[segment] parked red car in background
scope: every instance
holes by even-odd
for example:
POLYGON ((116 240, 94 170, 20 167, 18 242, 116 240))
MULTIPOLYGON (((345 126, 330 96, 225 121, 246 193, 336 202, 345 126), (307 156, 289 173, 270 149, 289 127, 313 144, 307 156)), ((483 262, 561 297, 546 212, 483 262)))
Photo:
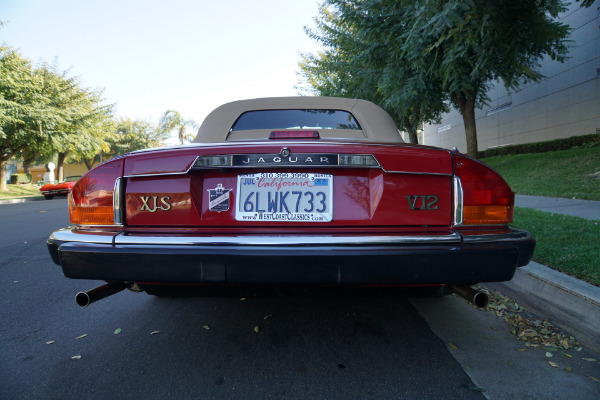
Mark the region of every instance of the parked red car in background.
POLYGON ((52 184, 48 184, 41 186, 40 190, 44 196, 47 200, 51 199, 56 195, 68 195, 71 191, 76 182, 82 177, 80 176, 70 176, 61 182, 52 184))

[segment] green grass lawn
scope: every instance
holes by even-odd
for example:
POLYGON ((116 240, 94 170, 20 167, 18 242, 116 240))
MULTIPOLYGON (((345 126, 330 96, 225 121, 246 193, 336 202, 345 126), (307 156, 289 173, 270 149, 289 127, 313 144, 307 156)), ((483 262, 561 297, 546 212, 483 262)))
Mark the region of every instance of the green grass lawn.
POLYGON ((515 216, 512 226, 518 228, 528 230, 537 241, 533 259, 538 262, 547 266, 598 286, 600 286, 600 221, 592 221, 581 218, 516 207, 515 216))
POLYGON ((544 153, 500 156, 482 159, 482 161, 490 165, 502 175, 517 194, 521 194, 594 200, 600 200, 600 147, 576 149, 544 153))
MULTIPOLYGON (((575 149, 535 154, 510 155, 486 158, 482 160, 497 170, 507 181, 513 190, 518 194, 584 199, 591 200, 600 200, 600 147, 575 149)), ((523 208, 516 208, 514 221, 512 226, 528 230, 537 241, 533 260, 559 271, 600 286, 600 221, 592 221, 580 218, 544 212, 523 208)))
POLYGON ((9 184, 7 186, 8 191, 0 191, 0 199, 8 199, 16 197, 29 196, 41 196, 39 189, 39 187, 29 184, 21 184, 17 185, 9 184))

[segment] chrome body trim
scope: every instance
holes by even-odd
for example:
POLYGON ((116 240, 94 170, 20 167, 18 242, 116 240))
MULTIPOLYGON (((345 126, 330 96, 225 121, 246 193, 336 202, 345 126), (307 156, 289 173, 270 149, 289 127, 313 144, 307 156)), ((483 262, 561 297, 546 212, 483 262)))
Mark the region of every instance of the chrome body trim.
POLYGON ((113 200, 114 222, 115 225, 122 225, 123 223, 121 204, 121 192, 122 188, 121 181, 122 178, 118 177, 115 182, 113 193, 113 200))
POLYGON ((461 235, 457 233, 446 235, 436 235, 428 236, 424 235, 410 236, 331 236, 309 235, 263 235, 241 236, 193 236, 189 237, 179 236, 159 236, 136 235, 126 233, 115 236, 115 245, 184 245, 195 246, 199 245, 270 246, 327 246, 335 245, 342 246, 385 245, 432 244, 461 244, 461 235))
POLYGON ((499 234, 490 234, 468 235, 463 235, 463 242, 466 244, 482 243, 491 242, 502 242, 513 241, 526 240, 531 238, 531 234, 527 231, 513 228, 509 228, 511 232, 499 234))
POLYGON ((464 195, 461 181, 458 176, 454 176, 453 179, 453 223, 454 227, 463 225, 463 215, 464 195))
POLYGON ((422 245, 454 245, 493 242, 502 242, 522 240, 530 238, 530 234, 526 231, 513 229, 506 233, 492 234, 463 235, 457 231, 444 235, 394 235, 358 236, 342 235, 338 236, 316 235, 253 235, 211 236, 173 235, 159 236, 155 234, 138 234, 121 231, 86 231, 80 230, 75 227, 70 227, 53 232, 48 240, 56 242, 75 242, 105 244, 120 246, 210 246, 293 247, 366 246, 381 245, 385 246, 422 245))
MULTIPOLYGON (((335 153, 298 153, 302 156, 313 155, 326 155, 337 156, 337 164, 328 165, 324 164, 306 164, 296 163, 268 164, 261 165, 257 164, 245 165, 233 164, 234 157, 247 156, 257 156, 273 158, 274 157, 280 156, 281 153, 245 153, 243 154, 237 153, 227 154, 205 155, 208 157, 230 157, 229 165, 207 166, 196 166, 195 164, 202 156, 198 156, 192 165, 191 169, 197 170, 212 169, 221 169, 240 168, 244 169, 249 168, 273 168, 286 167, 297 168, 301 167, 338 168, 379 168, 383 169, 378 159, 372 154, 335 153), (341 156, 346 156, 371 157, 378 165, 356 165, 340 164, 341 156)), ((297 154, 290 154, 290 156, 294 156, 297 154)))
POLYGON ((72 242, 91 243, 108 245, 112 245, 114 237, 119 232, 115 231, 111 232, 109 231, 99 232, 93 231, 83 232, 78 230, 77 227, 68 227, 56 231, 51 234, 48 240, 52 242, 72 242))

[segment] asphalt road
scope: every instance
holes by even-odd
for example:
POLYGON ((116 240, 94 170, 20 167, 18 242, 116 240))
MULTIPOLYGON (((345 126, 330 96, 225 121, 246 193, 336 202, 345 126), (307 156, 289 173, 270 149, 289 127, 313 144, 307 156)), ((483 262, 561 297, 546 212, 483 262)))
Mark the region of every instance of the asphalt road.
POLYGON ((194 399, 444 399, 519 398, 566 398, 591 399, 600 389, 586 374, 598 374, 596 370, 565 374, 548 367, 542 352, 515 353, 515 348, 522 347, 510 333, 502 320, 489 313, 475 309, 457 297, 412 300, 400 295, 330 295, 325 293, 302 296, 266 298, 185 298, 165 299, 125 291, 84 308, 75 305, 74 296, 78 291, 92 288, 102 283, 66 279, 49 257, 45 243, 50 231, 69 225, 65 199, 0 206, 0 399, 103 399, 107 398, 194 399), (510 357, 512 372, 501 354, 510 357), (491 324, 497 337, 484 337, 489 334, 491 324), (512 390, 521 393, 522 397, 509 397, 512 390))

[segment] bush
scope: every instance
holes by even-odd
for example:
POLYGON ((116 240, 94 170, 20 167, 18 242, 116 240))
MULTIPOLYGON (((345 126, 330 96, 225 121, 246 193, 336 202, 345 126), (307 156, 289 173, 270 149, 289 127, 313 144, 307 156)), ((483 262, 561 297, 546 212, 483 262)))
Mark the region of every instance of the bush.
POLYGON ((558 139, 550 141, 531 143, 494 148, 479 152, 479 158, 483 158, 496 156, 507 155, 521 154, 542 153, 554 151, 567 150, 574 148, 581 148, 600 147, 600 134, 589 134, 591 135, 575 136, 564 139, 558 139))
POLYGON ((32 176, 28 174, 11 174, 11 176, 10 180, 11 184, 24 184, 31 183, 32 179, 32 176))

